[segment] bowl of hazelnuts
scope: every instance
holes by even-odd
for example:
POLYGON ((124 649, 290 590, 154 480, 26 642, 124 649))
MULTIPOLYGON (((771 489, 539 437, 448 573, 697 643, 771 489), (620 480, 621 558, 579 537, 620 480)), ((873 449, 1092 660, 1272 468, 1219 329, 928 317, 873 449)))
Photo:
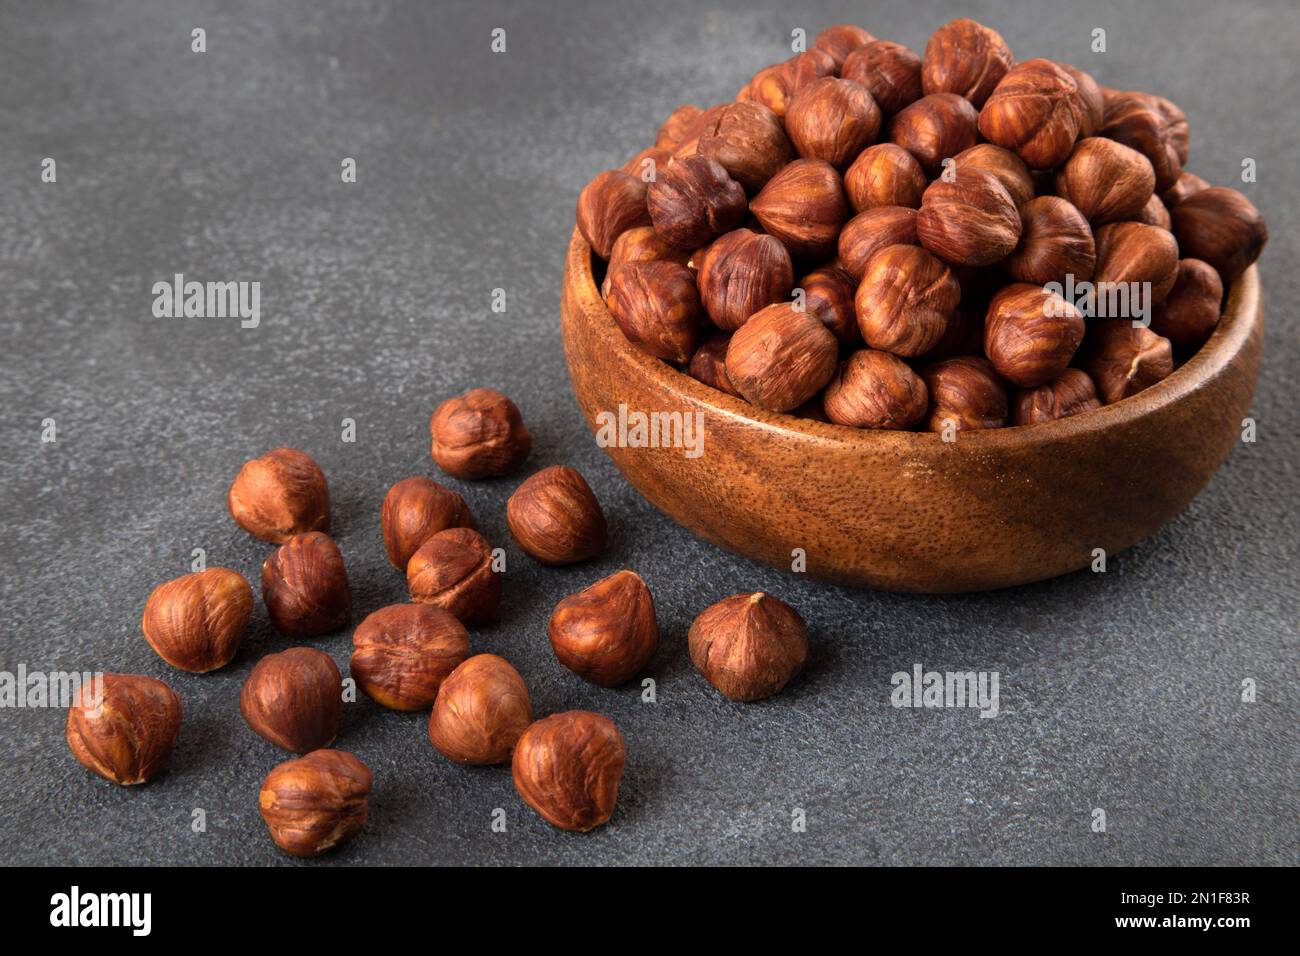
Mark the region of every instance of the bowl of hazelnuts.
POLYGON ((630 482, 659 509, 708 541, 754 559, 844 583, 899 591, 954 592, 1013 586, 1090 566, 1153 533, 1190 503, 1240 439, 1256 382, 1264 324, 1256 261, 1268 237, 1262 215, 1239 190, 1212 186, 1188 170, 1189 126, 1180 108, 1160 95, 1107 88, 1074 66, 1043 59, 1016 60, 999 33, 966 18, 939 27, 921 54, 847 24, 828 28, 807 51, 759 71, 732 102, 673 110, 651 145, 619 169, 600 172, 582 191, 565 266, 561 327, 575 396, 598 439, 630 482))

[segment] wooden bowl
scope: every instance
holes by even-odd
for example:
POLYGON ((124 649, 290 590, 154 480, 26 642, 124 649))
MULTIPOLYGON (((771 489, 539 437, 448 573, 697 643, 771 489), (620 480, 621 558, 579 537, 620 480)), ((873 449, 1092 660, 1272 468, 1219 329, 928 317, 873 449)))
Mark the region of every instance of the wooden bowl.
POLYGON ((999 588, 1040 580, 1089 566, 1098 547, 1111 557, 1151 534, 1184 509, 1210 479, 1239 438, 1255 387, 1262 341, 1263 313, 1257 270, 1253 267, 1231 288, 1225 313, 1209 342, 1161 383, 1114 405, 1047 424, 962 433, 948 444, 937 434, 862 430, 766 412, 711 388, 630 345, 606 308, 594 281, 590 248, 575 229, 568 252, 563 282, 562 327, 567 364, 576 398, 594 433, 599 412, 618 413, 620 403, 635 412, 703 413, 703 455, 689 459, 682 448, 606 447, 617 468, 656 507, 697 535, 731 551, 789 571, 796 549, 804 549, 808 573, 839 583, 898 591, 940 593, 999 588))

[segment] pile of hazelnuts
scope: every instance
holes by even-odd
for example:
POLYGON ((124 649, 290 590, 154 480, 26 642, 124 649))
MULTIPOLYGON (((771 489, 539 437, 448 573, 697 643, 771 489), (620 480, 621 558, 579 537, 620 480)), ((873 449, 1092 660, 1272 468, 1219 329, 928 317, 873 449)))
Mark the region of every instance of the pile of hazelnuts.
POLYGON ((1163 96, 1101 87, 1086 71, 1043 58, 1016 62, 1000 34, 970 19, 958 19, 935 30, 922 55, 848 24, 819 33, 810 49, 758 72, 730 104, 678 107, 661 126, 654 146, 590 181, 577 201, 577 228, 606 267, 601 288, 610 312, 630 342, 707 384, 765 410, 863 428, 948 430, 1039 424, 1115 403, 1160 381, 1207 340, 1219 320, 1227 289, 1258 257, 1268 237, 1265 222, 1248 198, 1186 172, 1190 133, 1184 112, 1163 96), (1089 311, 1061 293, 1086 281, 1150 289, 1146 319, 1089 311))
MULTIPOLYGON (((406 577, 411 601, 374 610, 354 629, 350 672, 358 687, 381 706, 402 711, 430 710, 427 735, 436 751, 457 764, 510 764, 518 795, 549 823, 571 832, 589 830, 611 819, 627 757, 623 740, 613 721, 595 712, 567 711, 535 720, 528 687, 517 669, 496 653, 472 654, 469 630, 497 621, 502 588, 502 554, 488 546, 461 494, 420 475, 399 481, 385 494, 380 521, 387 558, 406 577)), ((260 787, 259 809, 274 842, 290 854, 313 857, 353 837, 365 824, 373 775, 360 758, 330 747, 339 732, 343 679, 332 657, 316 647, 298 646, 265 656, 254 666, 240 692, 240 710, 251 731, 299 757, 272 768, 260 787)), ((310 639, 343 629, 353 614, 343 556, 330 534, 330 500, 326 478, 317 463, 303 451, 280 447, 243 464, 228 491, 228 511, 243 530, 278 547, 262 566, 261 590, 271 626, 291 638, 310 639)), ((162 681, 143 675, 105 674, 101 685, 85 684, 68 715, 66 736, 74 756, 90 770, 120 785, 145 783, 165 767, 181 728, 181 696, 162 681)), ((793 608, 765 593, 734 595, 702 611, 688 632, 691 661, 716 688, 732 700, 751 701, 774 695, 801 670, 809 651, 805 625, 793 608)), ((651 592, 637 573, 623 569, 558 602, 549 621, 550 642, 561 665, 599 686, 619 687, 644 672, 661 642, 651 592)), ((249 581, 232 569, 213 567, 162 583, 150 593, 143 611, 142 636, 165 662, 186 672, 205 673, 228 665, 241 647, 255 600, 249 581)), ((519 548, 542 564, 561 567, 597 557, 607 549, 606 519, 584 477, 568 466, 551 466, 525 479, 508 499, 505 521, 519 548)), ((532 439, 514 402, 498 391, 479 388, 440 404, 431 419, 432 457, 445 473, 467 480, 513 475, 530 456, 532 439)))

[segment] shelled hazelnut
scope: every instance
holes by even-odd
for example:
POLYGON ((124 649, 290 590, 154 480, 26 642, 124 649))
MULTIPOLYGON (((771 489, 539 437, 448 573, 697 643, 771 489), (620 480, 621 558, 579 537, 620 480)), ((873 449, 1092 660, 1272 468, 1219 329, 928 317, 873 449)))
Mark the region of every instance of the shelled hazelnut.
POLYGON ((167 764, 180 731, 182 716, 181 697, 160 680, 141 675, 107 673, 80 685, 67 717, 66 738, 72 753, 80 763, 103 778, 120 785, 132 785, 144 783, 155 777, 167 764))
POLYGON ((920 245, 916 229, 917 209, 901 206, 878 206, 858 214, 848 221, 839 235, 837 249, 840 263, 844 271, 855 281, 860 282, 865 274, 868 262, 875 253, 884 248, 896 245, 920 245))
POLYGON ((877 251, 868 262, 855 297, 855 307, 859 328, 867 345, 873 348, 906 357, 922 356, 936 346, 943 336, 961 295, 959 283, 947 265, 931 253, 917 246, 895 245, 877 251))
POLYGON ((707 608, 693 622, 688 635, 690 657, 697 670, 723 695, 735 701, 751 702, 773 696, 802 670, 808 655, 808 642, 805 624, 796 611, 787 604, 762 592, 733 595, 707 608))
POLYGON ((607 542, 606 522, 599 503, 587 483, 575 469, 565 466, 551 466, 531 476, 516 489, 507 502, 507 524, 518 545, 534 559, 549 565, 567 565, 595 557, 604 552, 607 542))
POLYGON ((863 150, 844 175, 844 188, 850 204, 855 212, 861 213, 872 208, 887 206, 918 208, 927 183, 924 173, 916 159, 903 148, 891 143, 881 143, 863 150))
POLYGON ((1127 319, 1111 319, 1091 323, 1081 364, 1094 381, 1101 400, 1108 405, 1135 394, 1166 378, 1174 369, 1170 341, 1145 327, 1135 325, 1127 319))
POLYGON ((638 675, 647 665, 659 647, 659 635, 652 596, 644 581, 634 571, 622 570, 559 602, 551 616, 548 628, 551 645, 560 664, 582 677, 604 687, 618 687, 638 675))
POLYGON ((395 483, 386 494, 381 509, 381 529, 389 563, 405 572, 411 556, 429 538, 441 531, 454 527, 476 528, 475 520, 463 498, 457 493, 426 477, 414 476, 395 483))
POLYGON ((608 259, 614 242, 622 232, 634 227, 649 225, 651 221, 647 206, 647 183, 638 176, 621 170, 607 170, 597 175, 580 193, 577 205, 577 224, 580 232, 600 258, 608 259))
POLYGON ((822 30, 815 38, 811 48, 827 53, 835 63, 837 70, 841 69, 846 60, 853 52, 874 41, 874 36, 861 27, 850 24, 837 24, 822 30))
POLYGON ((923 381, 905 362, 885 352, 871 349, 864 349, 854 353, 843 362, 824 393, 824 409, 827 416, 834 423, 862 428, 887 429, 909 429, 924 417, 928 407, 928 394, 923 381))
POLYGON ((784 412, 803 404, 817 394, 832 378, 837 364, 838 345, 833 335, 816 317, 794 309, 791 303, 778 303, 762 310, 749 319, 732 337, 727 350, 726 369, 728 379, 746 400, 759 407, 771 411, 784 412))
POLYGON ((785 119, 786 130, 798 154, 805 158, 823 160, 838 169, 845 169, 861 151, 874 142, 881 124, 881 112, 870 92, 865 87, 850 80, 827 77, 809 84, 797 93, 790 102, 785 119))
POLYGON ((1034 284, 1012 284, 999 291, 990 304, 985 322, 984 350, 994 368, 1004 379, 1022 388, 1034 388, 1052 381, 1064 373, 1084 337, 1085 329, 1084 318, 1077 308, 1059 295, 1034 284))
POLYGON ((846 271, 834 266, 827 266, 811 271, 799 281, 797 288, 802 289, 804 294, 804 312, 817 317, 835 337, 841 346, 852 346, 860 338, 854 304, 855 283, 846 271))
POLYGON ((686 266, 690 258, 690 253, 672 246, 659 237, 651 225, 631 228, 621 234, 613 245, 601 290, 602 297, 608 298, 611 276, 621 265, 632 262, 653 261, 672 261, 686 266))
POLYGON ((531 434, 524 424, 518 408, 505 394, 489 388, 474 388, 459 396, 446 400, 435 409, 430 424, 432 457, 441 469, 455 477, 469 480, 510 475, 527 460, 532 448, 531 434))
POLYGON ((921 77, 924 94, 952 93, 968 99, 976 108, 980 108, 1015 61, 1005 41, 998 32, 968 18, 960 18, 943 25, 930 36, 925 49, 921 77))
POLYGON ((1081 129, 1084 108, 1077 84, 1071 75, 1047 59, 1032 59, 1014 65, 997 84, 979 114, 979 131, 990 141, 1013 151, 1032 169, 1051 169, 1062 163, 1070 154, 1081 129))
POLYGON ((1034 388, 1020 390, 1016 393, 1012 408, 1012 424, 1020 426, 1045 423, 1102 407, 1093 381, 1085 372, 1076 368, 1068 368, 1057 378, 1034 388))
POLYGON ((858 83, 868 89, 883 114, 891 115, 922 97, 921 59, 914 51, 900 44, 883 40, 873 40, 852 51, 843 62, 840 73, 841 77, 858 83))
MULTIPOLYGON (((684 157, 696 154, 698 150, 699 138, 727 105, 721 102, 701 111, 682 131, 681 138, 671 150, 672 158, 684 157)), ((661 166, 667 166, 665 161, 661 166)))
POLYGON ((779 116, 784 117, 791 99, 805 86, 818 79, 836 75, 837 65, 833 57, 825 51, 814 48, 795 55, 782 63, 766 68, 755 75, 749 87, 750 100, 763 104, 779 116))
POLYGON ((1020 282, 1042 285, 1052 282, 1063 282, 1066 275, 1072 275, 1078 283, 1091 278, 1096 264, 1096 249, 1093 234, 1087 220, 1078 209, 1065 199, 1044 195, 1026 203, 1019 209, 1022 227, 1019 245, 1001 264, 1009 275, 1020 282))
POLYGON ((1090 137, 1079 141, 1066 161, 1056 174, 1055 184, 1058 195, 1068 200, 1088 219, 1097 224, 1134 219, 1154 195, 1155 174, 1148 159, 1141 153, 1116 141, 1100 137, 1090 137))
POLYGON ((501 580, 493 565, 492 549, 480 533, 470 528, 450 528, 431 536, 413 554, 406 568, 407 581, 412 603, 432 605, 449 612, 467 626, 476 626, 497 620, 501 589, 501 580))
POLYGON ((373 785, 372 774, 363 762, 351 754, 337 750, 321 749, 300 758, 288 760, 273 768, 263 781, 259 795, 259 809, 272 839, 280 849, 294 856, 311 857, 319 855, 353 838, 364 826, 368 817, 368 797, 373 785))
POLYGON ((677 146, 682 140, 694 121, 702 114, 701 108, 692 104, 682 104, 675 109, 659 127, 654 145, 658 148, 671 149, 677 146))
POLYGON ((501 764, 508 761, 518 740, 533 721, 533 711, 527 687, 516 669, 503 658, 492 654, 480 654, 463 661, 443 682, 433 706, 428 727, 430 741, 441 754, 456 763, 475 765, 501 764))
POLYGON ((887 130, 889 141, 903 148, 916 158, 927 176, 938 176, 942 169, 943 160, 955 156, 976 144, 978 139, 978 113, 970 101, 953 93, 941 92, 928 95, 906 106, 891 119, 887 130))
MULTIPOLYGON (((659 169, 666 167, 671 161, 673 157, 673 151, 658 147, 649 147, 639 152, 625 163, 620 170, 641 180, 647 184, 657 177, 659 169)), ((632 228, 645 228, 637 226, 632 228)))
POLYGON ((1109 224, 1101 227, 1095 233, 1097 260, 1093 279, 1094 283, 1150 283, 1150 305, 1157 305, 1165 299, 1178 274, 1179 246, 1170 232, 1155 226, 1130 221, 1109 224))
POLYGON ((1161 198, 1167 208, 1171 210, 1189 196, 1210 188, 1210 184, 1200 176, 1185 170, 1180 173, 1173 186, 1161 193, 1161 198))
POLYGON ((562 829, 585 833, 612 818, 626 761, 626 749, 618 729, 609 718, 588 711, 569 711, 549 716, 533 723, 520 738, 514 750, 512 761, 513 780, 520 797, 549 823, 562 829))
POLYGON ((780 117, 760 103, 732 103, 724 106, 704 124, 699 134, 696 149, 699 154, 714 160, 751 196, 758 191, 782 168, 794 158, 794 150, 780 117))
POLYGON ((780 240, 793 255, 814 258, 824 257, 834 250, 837 236, 848 215, 848 207, 839 173, 827 162, 814 159, 799 159, 788 164, 768 182, 750 204, 750 209, 765 231, 780 240))
POLYGON ((142 619, 143 634, 152 648, 168 663, 183 670, 202 673, 223 667, 232 660, 243 639, 253 609, 253 592, 248 582, 237 572, 224 568, 210 568, 167 581, 153 590, 146 602, 142 619))
POLYGON ((999 428, 1007 424, 1008 408, 1006 391, 992 366, 986 359, 976 356, 960 356, 927 366, 919 372, 930 394, 930 407, 926 422, 927 429, 936 432, 999 428))
POLYGON ((1172 232, 1172 220, 1168 208, 1158 196, 1154 193, 1143 207, 1134 217, 1135 221, 1158 227, 1172 232))
POLYGON ((623 264, 610 274, 610 287, 607 301, 610 312, 628 340, 656 358, 678 363, 688 361, 698 345, 703 328, 704 313, 694 274, 685 266, 671 261, 643 261, 623 264))
POLYGON ((1106 99, 1104 123, 1100 135, 1128 146, 1143 154, 1151 162, 1156 179, 1155 189, 1162 193, 1175 185, 1187 160, 1188 127, 1185 115, 1168 100, 1151 94, 1136 92, 1117 92, 1106 99))
POLYGON ((983 345, 983 325, 988 303, 982 300, 960 302, 950 317, 943 334, 936 344, 916 361, 929 365, 949 358, 980 353, 983 345))
POLYGON ((977 169, 993 175, 1005 188, 1018 208, 1035 197, 1035 185, 1031 172, 1020 157, 1009 150, 991 143, 981 143, 962 151, 954 157, 955 169, 977 169))
POLYGON ((707 157, 699 154, 675 159, 649 186, 646 197, 651 222, 661 238, 677 248, 694 249, 711 239, 737 227, 745 216, 747 200, 743 187, 730 177, 723 165, 707 157))
POLYGON ((227 498, 228 509, 237 524, 259 539, 278 544, 295 535, 310 531, 329 531, 329 495, 325 477, 316 462, 304 452, 290 448, 277 448, 244 464, 230 487, 227 498))
POLYGON ((697 380, 727 394, 739 397, 740 393, 733 386, 727 376, 725 366, 726 353, 731 337, 730 333, 719 332, 707 339, 697 350, 688 367, 688 373, 697 380))
POLYGON ((1069 64, 1060 63, 1056 64, 1075 80, 1082 106, 1079 134, 1081 138, 1095 137, 1104 126, 1105 98, 1101 88, 1092 75, 1069 64))
POLYGON ((1164 302, 1155 308, 1150 323, 1150 329, 1180 347, 1195 347, 1203 343, 1212 333, 1220 318, 1220 306, 1223 295, 1223 284, 1215 268, 1198 259, 1187 258, 1180 261, 1176 280, 1164 302))
POLYGON ((706 248, 699 260, 697 277, 699 297, 708 316, 719 329, 729 332, 736 330, 754 313, 789 296, 794 278, 791 258, 783 243, 774 236, 756 233, 746 228, 740 228, 721 236, 706 248))
POLYGON ((1257 208, 1246 197, 1236 190, 1224 187, 1212 187, 1188 195, 1171 210, 1172 229, 1183 256, 1203 260, 1215 268, 1224 283, 1231 284, 1258 258, 1268 239, 1267 227, 1257 208))
POLYGON ((1021 220, 1011 196, 994 175, 975 168, 958 167, 950 180, 942 178, 932 182, 923 195, 921 206, 916 216, 916 232, 921 245, 948 263, 976 266, 989 265, 1004 258, 1016 248, 1021 234, 1021 220))
POLYGON ((290 538, 263 563, 261 578, 262 595, 272 624, 278 631, 292 636, 309 637, 322 635, 339 629, 348 622, 351 611, 351 596, 342 556, 336 544, 327 534, 311 532, 290 538))
POLYGON ((392 604, 368 615, 354 632, 350 671, 361 690, 384 707, 402 711, 421 710, 431 705, 448 675, 470 655, 469 635, 463 624, 449 612, 430 604, 392 604))
POLYGON ((250 673, 241 690, 240 711, 249 728, 268 741, 287 750, 304 753, 329 745, 337 736, 341 714, 342 680, 338 667, 329 655, 318 649, 307 647, 296 647, 263 657, 250 673))

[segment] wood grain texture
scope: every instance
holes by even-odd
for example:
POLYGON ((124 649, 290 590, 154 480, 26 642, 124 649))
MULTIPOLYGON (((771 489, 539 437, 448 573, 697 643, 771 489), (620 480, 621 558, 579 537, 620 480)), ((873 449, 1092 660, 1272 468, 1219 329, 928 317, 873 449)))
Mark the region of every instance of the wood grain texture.
POLYGON ((808 572, 836 583, 899 591, 942 593, 998 588, 1042 580, 1090 565, 1095 547, 1113 556, 1149 535, 1183 510, 1210 479, 1238 440, 1255 388, 1263 334, 1263 311, 1257 269, 1253 267, 1231 288, 1224 316, 1208 343, 1164 381, 1127 400, 1085 414, 1041 425, 962 433, 948 444, 938 434, 864 431, 766 412, 704 385, 627 343, 605 307, 593 278, 590 249, 575 230, 566 258, 562 300, 562 327, 566 359, 575 395, 593 433, 601 411, 701 412, 704 425, 703 455, 692 460, 679 448, 605 448, 622 473, 656 507, 703 539, 742 555, 788 570, 794 548, 806 550, 808 572))

